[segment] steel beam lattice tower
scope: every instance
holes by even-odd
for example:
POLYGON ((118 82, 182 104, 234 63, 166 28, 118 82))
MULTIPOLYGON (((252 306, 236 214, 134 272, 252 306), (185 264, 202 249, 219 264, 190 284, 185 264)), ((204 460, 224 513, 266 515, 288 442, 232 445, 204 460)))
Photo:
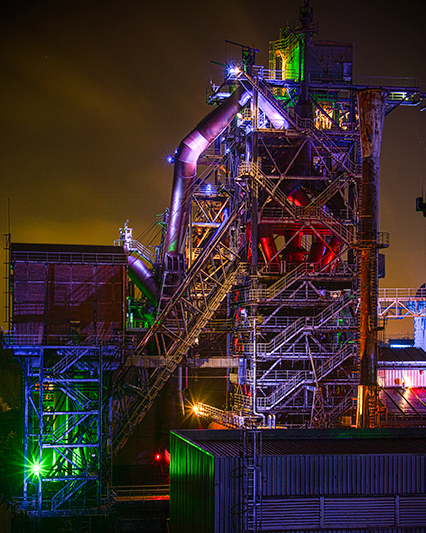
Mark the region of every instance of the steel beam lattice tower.
POLYGON ((19 347, 15 344, 14 349, 24 371, 24 470, 23 509, 39 517, 87 514, 96 514, 100 512, 107 485, 110 480, 109 449, 109 380, 111 352, 100 346, 19 347))
MULTIPOLYGON (((165 368, 154 370, 144 386, 135 391, 125 413, 116 412, 115 444, 120 448, 152 404, 158 392, 177 367, 193 356, 211 358, 212 339, 229 361, 227 407, 200 405, 199 414, 231 427, 279 426, 294 427, 335 427, 355 424, 358 386, 360 382, 360 337, 369 339, 368 356, 362 358, 369 368, 361 372, 374 381, 378 323, 374 303, 365 301, 367 273, 377 301, 378 249, 388 247, 389 235, 377 232, 378 190, 368 192, 379 166, 367 159, 360 126, 360 106, 374 94, 380 94, 382 118, 399 105, 417 105, 423 97, 418 80, 356 78, 352 72, 352 44, 313 40, 318 30, 308 3, 301 8, 298 22, 289 23, 280 32, 279 40, 271 42, 269 69, 255 65, 255 50, 242 45, 242 57, 231 62, 222 85, 210 84, 207 102, 217 107, 184 139, 176 153, 171 207, 163 255, 162 281, 156 321, 122 369, 138 366, 146 355, 164 358, 165 368), (373 220, 368 233, 360 221, 373 220), (371 260, 363 260, 367 249, 371 260), (367 172, 374 169, 371 179, 367 172)), ((377 424, 377 403, 362 423, 371 428, 377 424)), ((376 163, 380 151, 381 134, 374 142, 376 163)))
POLYGON ((64 245, 44 245, 11 243, 8 268, 12 307, 13 329, 3 336, 3 346, 12 350, 23 371, 23 478, 22 509, 41 520, 46 517, 92 515, 101 513, 112 475, 111 401, 112 389, 112 371, 122 362, 124 346, 124 306, 126 282, 126 260, 123 248, 64 245))

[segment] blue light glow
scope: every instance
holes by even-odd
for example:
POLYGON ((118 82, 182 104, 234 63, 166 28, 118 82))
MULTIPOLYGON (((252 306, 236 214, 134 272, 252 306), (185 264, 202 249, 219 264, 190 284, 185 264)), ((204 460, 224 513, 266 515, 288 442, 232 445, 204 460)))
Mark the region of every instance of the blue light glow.
POLYGON ((391 344, 390 347, 393 348, 411 348, 414 346, 411 344, 391 344))

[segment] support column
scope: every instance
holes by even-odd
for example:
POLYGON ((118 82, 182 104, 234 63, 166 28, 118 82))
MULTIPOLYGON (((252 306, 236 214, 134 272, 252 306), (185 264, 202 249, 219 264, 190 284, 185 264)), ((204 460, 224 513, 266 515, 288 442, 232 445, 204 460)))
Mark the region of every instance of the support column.
POLYGON ((362 160, 361 202, 359 238, 358 244, 360 257, 360 380, 358 390, 357 419, 357 427, 368 428, 379 427, 380 421, 378 402, 377 370, 378 350, 378 323, 377 316, 378 294, 378 231, 379 209, 379 165, 382 134, 385 111, 386 93, 382 90, 367 89, 358 93, 358 106, 362 160))

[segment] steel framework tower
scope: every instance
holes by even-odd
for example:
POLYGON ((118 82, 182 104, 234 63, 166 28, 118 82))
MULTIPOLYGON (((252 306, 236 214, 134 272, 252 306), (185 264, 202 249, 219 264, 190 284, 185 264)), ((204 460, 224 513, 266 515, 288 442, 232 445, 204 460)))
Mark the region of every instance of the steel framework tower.
MULTIPOLYGON (((379 136, 371 137, 369 128, 373 122, 380 131, 382 116, 400 105, 417 105, 425 96, 417 80, 362 79, 352 76, 352 45, 314 40, 317 30, 308 1, 301 9, 299 21, 282 28, 279 39, 270 43, 270 68, 255 65, 255 50, 242 45, 242 56, 230 64, 222 84, 209 86, 208 103, 215 107, 181 143, 176 153, 171 209, 159 221, 164 233, 156 254, 133 240, 126 224, 115 250, 52 249, 19 245, 11 252, 6 279, 12 293, 13 330, 4 343, 13 349, 24 370, 25 392, 24 506, 40 516, 102 512, 112 453, 120 452, 171 376, 181 379, 183 366, 196 366, 204 359, 227 375, 227 405, 210 405, 208 399, 198 405, 198 413, 229 427, 333 427, 354 424, 357 405, 360 424, 372 427, 377 424, 376 386, 378 249, 388 245, 387 235, 378 233, 377 222, 379 136), (124 343, 125 267, 145 295, 141 340, 130 348, 124 343), (366 99, 379 108, 374 120, 365 117, 366 99)), ((257 480, 255 445, 252 458, 247 454, 246 479, 257 480)), ((253 522, 257 524, 255 488, 246 502, 253 522)))
MULTIPOLYGON (((377 232, 378 189, 369 189, 378 175, 378 160, 368 160, 368 119, 364 141, 360 134, 360 101, 380 100, 382 117, 398 105, 417 105, 423 97, 417 80, 361 79, 352 76, 352 44, 313 40, 318 28, 312 19, 312 10, 307 3, 300 11, 300 19, 281 30, 279 40, 270 43, 270 69, 255 66, 255 49, 242 46, 242 58, 231 63, 223 83, 208 88, 208 103, 218 106, 183 140, 176 153, 173 192, 159 276, 159 297, 155 322, 126 363, 127 367, 145 366, 148 358, 157 360, 157 365, 141 388, 128 390, 125 408, 116 410, 114 431, 116 447, 121 448, 177 366, 188 364, 195 351, 199 358, 211 358, 211 339, 225 355, 229 372, 227 407, 198 404, 198 413, 229 427, 252 427, 261 425, 299 427, 354 425, 358 385, 370 388, 377 348, 377 299, 378 249, 388 245, 388 236, 377 232), (367 339, 368 355, 363 356, 367 382, 360 381, 360 339, 367 339), (370 175, 363 175, 363 167, 375 171, 370 175)), ((374 427, 377 423, 377 404, 372 402, 368 417, 359 424, 374 427)), ((380 152, 380 136, 371 141, 380 152)), ((119 377, 126 380, 126 366, 119 377)))
POLYGON ((124 308, 126 280, 126 258, 123 250, 112 246, 106 247, 17 244, 13 242, 10 246, 9 280, 12 299, 13 330, 4 336, 3 345, 12 349, 23 370, 23 490, 21 508, 39 518, 58 516, 94 515, 105 512, 107 488, 111 482, 111 378, 113 369, 122 361, 124 345, 124 308))

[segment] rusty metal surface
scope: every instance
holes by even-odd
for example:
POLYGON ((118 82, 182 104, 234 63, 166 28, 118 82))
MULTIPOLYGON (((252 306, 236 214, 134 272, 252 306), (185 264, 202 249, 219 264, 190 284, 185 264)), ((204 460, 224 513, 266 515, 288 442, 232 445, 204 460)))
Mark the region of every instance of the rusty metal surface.
POLYGON ((360 265, 360 386, 358 407, 357 425, 361 427, 376 427, 379 422, 377 406, 377 363, 378 357, 377 316, 378 294, 378 252, 377 243, 379 212, 379 164, 383 125, 385 113, 386 92, 379 90, 365 90, 358 93, 358 106, 362 160, 361 201, 359 238, 360 265))

